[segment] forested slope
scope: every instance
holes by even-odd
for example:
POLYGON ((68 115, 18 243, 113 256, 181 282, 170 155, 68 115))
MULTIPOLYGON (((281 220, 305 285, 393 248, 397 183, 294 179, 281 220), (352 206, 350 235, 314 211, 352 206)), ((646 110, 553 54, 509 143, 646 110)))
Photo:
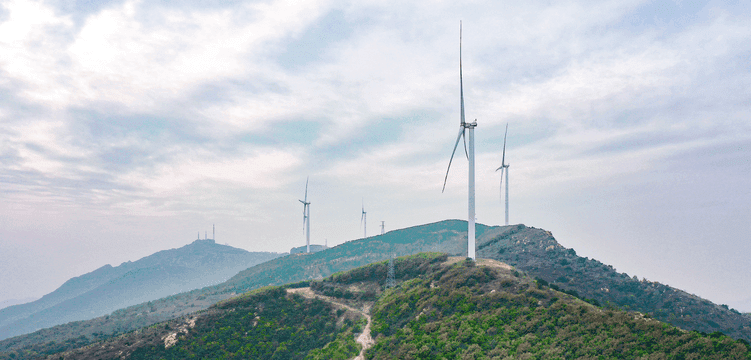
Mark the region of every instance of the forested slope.
POLYGON ((662 321, 670 323, 684 329, 710 333, 719 331, 735 338, 751 341, 751 318, 725 306, 718 305, 707 300, 661 283, 638 279, 616 271, 612 266, 604 264, 599 261, 578 256, 574 250, 564 248, 555 240, 550 232, 521 225, 494 228, 483 241, 478 243, 478 256, 497 260, 510 264, 534 277, 541 279, 553 287, 569 291, 584 299, 591 299, 594 303, 642 312, 662 321))

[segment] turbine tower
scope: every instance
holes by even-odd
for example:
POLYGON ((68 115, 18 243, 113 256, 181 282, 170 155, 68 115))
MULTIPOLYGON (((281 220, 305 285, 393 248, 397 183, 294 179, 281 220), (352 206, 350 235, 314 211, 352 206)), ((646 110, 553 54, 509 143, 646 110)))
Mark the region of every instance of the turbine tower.
POLYGON ((367 237, 367 233, 366 229, 367 223, 366 214, 367 214, 364 209, 364 202, 363 200, 362 206, 361 225, 363 229, 363 238, 365 238, 367 237))
POLYGON ((307 201, 307 194, 308 182, 309 178, 306 178, 305 196, 303 200, 298 200, 304 205, 303 216, 303 230, 306 235, 306 252, 310 254, 310 211, 309 207, 311 203, 307 201))
POLYGON ((460 21, 460 103, 461 109, 460 116, 460 130, 448 166, 445 178, 442 192, 444 192, 448 175, 453 158, 460 139, 465 139, 465 155, 467 156, 469 164, 468 168, 468 239, 467 256, 473 260, 476 258, 475 249, 475 181, 474 146, 474 129, 477 125, 476 120, 470 124, 465 121, 465 114, 463 92, 462 63, 461 62, 461 44, 462 30, 460 21), (467 152, 465 132, 468 130, 468 136, 469 148, 467 152))
POLYGON ((381 234, 382 236, 385 232, 385 221, 381 221, 381 234))
POLYGON ((502 160, 502 165, 495 171, 501 170, 500 191, 501 196, 503 199, 503 187, 504 179, 503 181, 504 171, 505 171, 506 178, 505 181, 506 186, 505 191, 505 225, 509 225, 509 202, 508 197, 509 189, 508 180, 509 164, 505 163, 505 157, 506 137, 508 128, 508 124, 507 122, 506 131, 504 137, 503 155, 502 160))

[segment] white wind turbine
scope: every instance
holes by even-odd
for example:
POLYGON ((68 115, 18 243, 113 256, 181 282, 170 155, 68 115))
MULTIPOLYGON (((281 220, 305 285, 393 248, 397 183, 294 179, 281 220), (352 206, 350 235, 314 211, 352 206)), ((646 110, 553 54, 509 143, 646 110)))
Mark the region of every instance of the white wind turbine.
POLYGON ((477 125, 476 120, 471 123, 467 123, 465 119, 462 70, 461 55, 461 21, 460 23, 460 101, 461 107, 460 130, 448 166, 445 178, 442 192, 445 191, 446 183, 451 163, 460 139, 465 138, 465 130, 469 130, 469 148, 468 153, 465 141, 465 153, 469 162, 468 185, 468 241, 467 256, 473 260, 476 258, 475 239, 475 180, 474 147, 474 129, 477 125))
POLYGON ((365 238, 367 237, 367 233, 366 229, 367 223, 366 214, 367 214, 364 209, 364 202, 363 200, 362 206, 361 225, 361 226, 363 229, 363 238, 365 238))
POLYGON ((505 163, 505 157, 506 137, 508 128, 508 124, 507 122, 506 131, 504 137, 503 155, 502 160, 502 165, 495 171, 501 170, 500 191, 502 199, 503 197, 503 187, 504 179, 503 181, 504 171, 505 171, 506 178, 505 181, 506 185, 505 192, 505 225, 509 225, 509 204, 508 195, 509 191, 508 178, 509 164, 505 163))
POLYGON ((310 210, 309 208, 310 202, 307 201, 307 194, 308 182, 309 178, 306 178, 305 196, 303 200, 298 200, 304 205, 303 218, 303 229, 306 234, 306 244, 307 248, 305 252, 310 253, 310 210))

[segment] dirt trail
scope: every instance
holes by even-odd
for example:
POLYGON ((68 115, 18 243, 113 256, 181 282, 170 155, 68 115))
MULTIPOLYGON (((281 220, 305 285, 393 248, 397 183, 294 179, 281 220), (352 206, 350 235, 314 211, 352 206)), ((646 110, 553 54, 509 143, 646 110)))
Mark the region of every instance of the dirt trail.
POLYGON ((355 360, 364 360, 364 352, 373 345, 374 342, 370 334, 371 322, 371 318, 369 314, 370 310, 370 305, 365 305, 363 309, 357 309, 345 304, 341 303, 330 297, 314 293, 308 286, 303 288, 287 289, 287 293, 294 293, 299 294, 308 298, 318 298, 329 302, 335 305, 361 314, 366 317, 367 323, 361 334, 357 337, 356 342, 360 344, 362 348, 358 356, 353 359, 355 360))
POLYGON ((366 317, 367 323, 363 331, 358 337, 356 341, 362 345, 361 351, 358 356, 353 359, 355 360, 365 360, 364 352, 374 344, 374 340, 372 339, 370 331, 371 323, 371 318, 369 314, 370 306, 366 305, 361 313, 366 317))

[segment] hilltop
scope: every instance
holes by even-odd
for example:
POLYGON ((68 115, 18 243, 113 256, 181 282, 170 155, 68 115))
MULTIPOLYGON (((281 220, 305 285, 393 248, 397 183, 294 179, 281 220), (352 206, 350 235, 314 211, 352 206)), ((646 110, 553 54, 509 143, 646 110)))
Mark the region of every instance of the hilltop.
POLYGON ((110 313, 116 310, 157 299, 174 294, 223 282, 241 270, 277 257, 282 254, 262 252, 253 252, 217 244, 211 239, 196 241, 180 248, 161 251, 133 262, 127 262, 115 267, 107 265, 89 273, 70 279, 53 292, 33 302, 8 307, 0 310, 0 339, 6 338, 73 321, 87 320, 110 313))
MULTIPOLYGON (((48 354, 96 342, 142 327, 187 315, 248 291, 271 285, 277 286, 301 281, 321 279, 334 273, 349 270, 396 256, 402 256, 427 251, 434 251, 457 255, 466 253, 466 222, 457 220, 446 221, 407 228, 364 239, 355 240, 312 254, 296 254, 273 259, 241 271, 224 283, 171 296, 116 311, 108 315, 89 320, 62 325, 0 342, 0 351, 16 350, 32 354, 48 354)), ((737 339, 751 340, 751 319, 745 315, 666 285, 635 279, 593 259, 579 257, 573 249, 567 249, 557 243, 550 232, 522 225, 488 227, 478 223, 477 230, 478 257, 497 260, 513 266, 520 272, 546 286, 563 291, 595 305, 610 309, 637 311, 655 319, 675 325, 684 330, 694 330, 708 334, 721 332, 737 339)))
POLYGON ((707 335, 686 331, 644 316, 615 309, 604 309, 549 287, 506 264, 494 260, 468 261, 436 253, 415 255, 394 260, 396 287, 384 287, 389 262, 384 261, 333 275, 321 280, 307 281, 280 287, 265 287, 216 304, 205 310, 89 346, 48 357, 86 359, 115 358, 134 359, 235 358, 260 359, 350 359, 362 353, 366 359, 387 359, 571 358, 658 358, 751 359, 751 348, 746 341, 738 341, 718 333, 707 335), (356 342, 364 337, 372 340, 356 342))
POLYGON ((553 287, 572 293, 595 304, 621 308, 627 310, 634 310, 648 314, 659 320, 670 323, 684 329, 710 333, 719 331, 735 338, 741 338, 751 341, 751 317, 726 306, 718 305, 700 297, 661 283, 638 279, 616 271, 613 267, 596 260, 577 256, 574 249, 567 249, 558 244, 550 232, 521 225, 516 225, 494 229, 478 247, 478 257, 485 257, 505 262, 537 278, 553 287))

